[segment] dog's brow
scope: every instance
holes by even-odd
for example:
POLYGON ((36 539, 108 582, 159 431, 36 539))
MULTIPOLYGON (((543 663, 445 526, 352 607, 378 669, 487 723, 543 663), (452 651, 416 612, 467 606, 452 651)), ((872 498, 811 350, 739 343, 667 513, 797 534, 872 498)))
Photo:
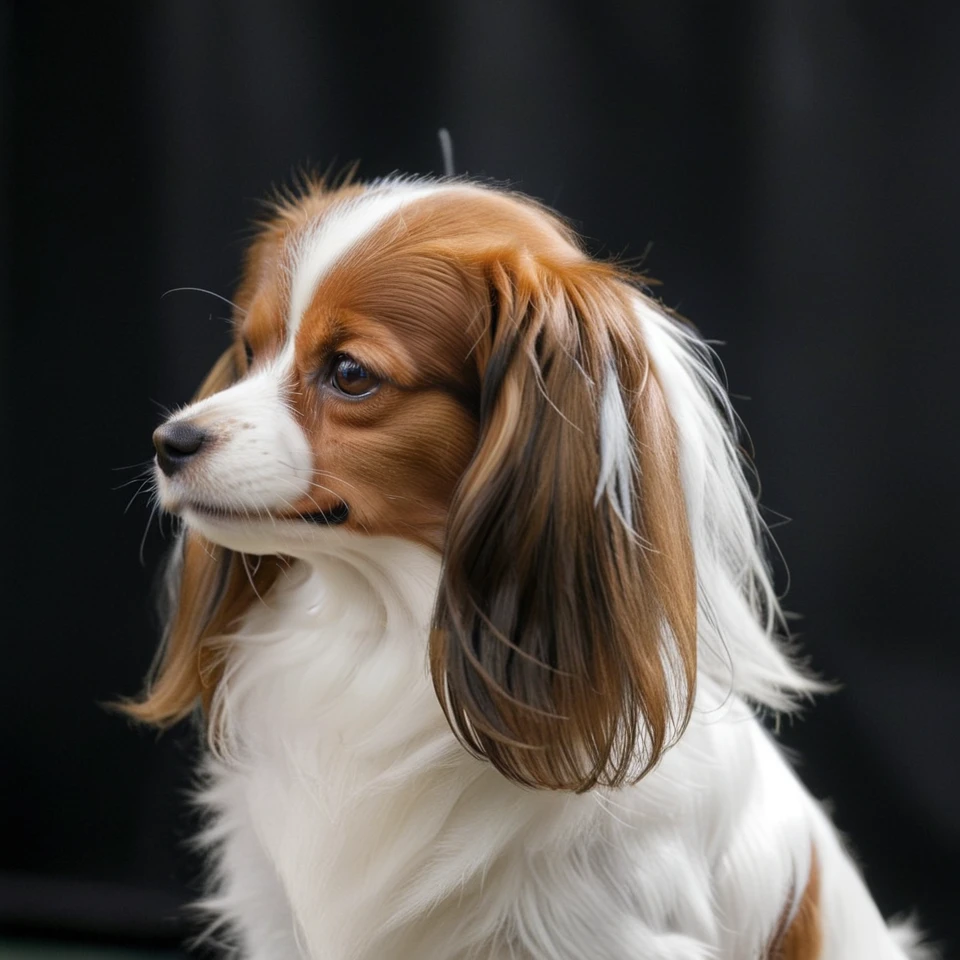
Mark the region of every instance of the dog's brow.
POLYGON ((434 185, 401 184, 373 192, 337 206, 321 221, 300 238, 294 249, 290 305, 287 320, 286 343, 291 344, 295 338, 303 317, 321 280, 344 256, 374 230, 381 223, 407 204, 435 193, 439 188, 434 185))

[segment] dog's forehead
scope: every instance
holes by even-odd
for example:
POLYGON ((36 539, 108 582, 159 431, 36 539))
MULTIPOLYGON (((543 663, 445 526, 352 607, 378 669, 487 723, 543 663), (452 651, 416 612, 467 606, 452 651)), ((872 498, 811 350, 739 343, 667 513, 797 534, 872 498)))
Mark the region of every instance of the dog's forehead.
POLYGON ((376 188, 331 204, 285 241, 281 274, 285 278, 283 302, 274 319, 286 354, 315 357, 323 345, 355 338, 384 347, 414 380, 459 379, 475 335, 470 322, 478 310, 474 299, 482 287, 444 243, 449 234, 449 222, 471 194, 445 184, 405 183, 376 188))
POLYGON ((389 242, 403 227, 403 216, 416 202, 444 190, 440 183, 396 183, 353 185, 333 191, 305 195, 280 210, 277 218, 251 247, 238 301, 246 303, 240 325, 245 337, 252 345, 278 343, 290 350, 299 339, 315 340, 342 323, 345 315, 361 310, 372 288, 382 289, 377 267, 389 242))
POLYGON ((338 266, 373 237, 381 226, 408 205, 438 192, 442 188, 434 184, 399 183, 370 189, 358 196, 349 196, 332 204, 322 215, 306 225, 287 245, 288 272, 290 277, 289 304, 286 319, 286 335, 289 340, 294 339, 321 283, 338 266))
POLYGON ((490 307, 488 266, 502 255, 531 264, 542 258, 554 268, 583 259, 568 230, 554 217, 530 201, 470 183, 409 181, 381 183, 303 197, 284 210, 258 257, 256 247, 249 263, 258 273, 249 275, 252 297, 243 330, 252 346, 275 344, 283 361, 308 366, 327 348, 352 336, 380 343, 418 382, 471 380, 474 374, 470 359, 490 307))

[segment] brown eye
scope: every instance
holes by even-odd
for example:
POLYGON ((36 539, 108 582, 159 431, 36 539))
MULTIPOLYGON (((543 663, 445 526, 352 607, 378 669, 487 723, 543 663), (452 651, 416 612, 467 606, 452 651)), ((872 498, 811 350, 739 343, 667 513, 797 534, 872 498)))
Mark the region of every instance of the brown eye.
POLYGON ((246 368, 249 370, 253 364, 254 356, 253 350, 248 340, 244 338, 242 341, 246 363, 246 368))
POLYGON ((380 383, 379 379, 361 364, 349 356, 341 355, 334 359, 330 380, 335 389, 342 394, 352 397, 362 397, 370 395, 376 390, 380 383))

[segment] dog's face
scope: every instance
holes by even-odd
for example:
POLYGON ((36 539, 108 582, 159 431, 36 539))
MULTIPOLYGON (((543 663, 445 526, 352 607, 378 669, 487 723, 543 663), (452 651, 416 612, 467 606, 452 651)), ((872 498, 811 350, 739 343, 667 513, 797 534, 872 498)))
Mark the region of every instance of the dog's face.
POLYGON ((158 494, 164 507, 181 515, 188 530, 180 608, 170 636, 182 650, 165 715, 172 715, 199 692, 183 685, 205 637, 226 630, 243 608, 243 577, 228 575, 231 553, 211 556, 204 542, 239 552, 308 558, 330 541, 332 526, 363 536, 401 536, 436 549, 444 560, 430 653, 435 686, 455 732, 509 776, 539 786, 581 788, 642 773, 684 724, 695 681, 696 593, 674 424, 643 339, 628 276, 586 257, 566 225, 531 201, 469 184, 390 183, 329 191, 319 187, 279 208, 251 246, 237 300, 234 346, 216 365, 196 401, 156 430, 158 494))
POLYGON ((329 524, 368 534, 403 536, 440 548, 452 494, 476 447, 479 401, 476 368, 470 364, 471 345, 485 327, 489 306, 480 272, 429 250, 437 220, 449 231, 460 212, 443 194, 401 185, 390 191, 350 191, 318 197, 278 218, 253 247, 237 302, 234 348, 222 362, 221 382, 236 381, 180 412, 156 431, 158 489, 164 508, 180 513, 188 525, 216 543, 253 553, 303 553, 321 545, 329 524))

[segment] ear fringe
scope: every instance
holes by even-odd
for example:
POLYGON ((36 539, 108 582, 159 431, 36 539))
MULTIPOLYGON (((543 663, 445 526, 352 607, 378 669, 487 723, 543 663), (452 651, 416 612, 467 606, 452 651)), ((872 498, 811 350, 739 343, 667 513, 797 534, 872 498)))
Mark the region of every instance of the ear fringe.
POLYGON ((165 635, 145 690, 139 699, 121 702, 120 709, 135 720, 162 727, 171 725, 193 713, 198 706, 208 715, 221 674, 226 642, 232 629, 255 599, 265 596, 275 580, 283 561, 275 557, 262 557, 253 568, 244 562, 243 556, 211 543, 195 533, 188 532, 180 536, 175 553, 181 559, 170 564, 166 578, 168 617, 165 635))
POLYGON ((178 538, 164 576, 165 634, 150 672, 145 691, 139 699, 124 702, 121 707, 127 715, 141 722, 163 727, 168 726, 189 715, 204 698, 201 658, 202 638, 215 612, 218 600, 224 591, 230 564, 224 550, 194 534, 182 533, 178 538))
POLYGON ((468 748, 490 760, 506 776, 530 786, 575 790, 638 779, 651 768, 689 719, 696 679, 696 593, 693 563, 680 482, 675 429, 629 312, 629 293, 610 270, 584 260, 558 274, 521 260, 506 266, 501 259, 489 269, 497 314, 488 318, 488 337, 475 350, 482 378, 480 442, 451 508, 444 570, 430 648, 435 687, 455 732, 468 748))
POLYGON ((750 469, 738 443, 738 421, 715 367, 710 349, 691 327, 668 316, 660 307, 638 292, 634 292, 634 310, 677 428, 687 512, 697 566, 701 672, 720 691, 741 696, 764 708, 779 712, 796 710, 802 701, 831 689, 794 660, 784 617, 769 572, 763 544, 770 541, 747 478, 750 469))
MULTIPOLYGON (((121 701, 117 708, 137 721, 162 727, 168 726, 188 716, 199 706, 208 712, 221 672, 224 638, 254 600, 266 594, 276 577, 281 561, 275 557, 259 558, 251 574, 243 557, 210 542, 192 531, 185 531, 178 537, 164 576, 164 637, 151 670, 145 690, 139 698, 121 701)), ((236 347, 231 347, 219 357, 194 397, 194 402, 223 390, 238 379, 236 347)))

